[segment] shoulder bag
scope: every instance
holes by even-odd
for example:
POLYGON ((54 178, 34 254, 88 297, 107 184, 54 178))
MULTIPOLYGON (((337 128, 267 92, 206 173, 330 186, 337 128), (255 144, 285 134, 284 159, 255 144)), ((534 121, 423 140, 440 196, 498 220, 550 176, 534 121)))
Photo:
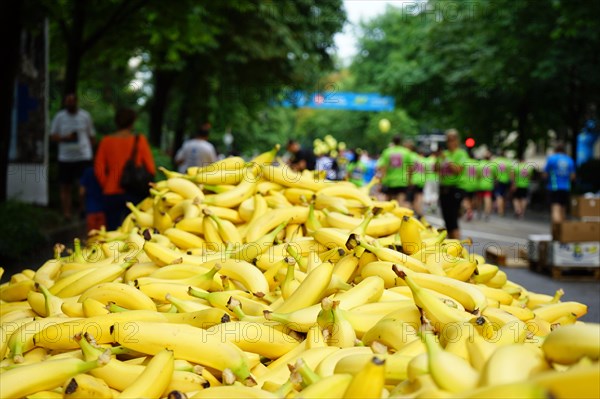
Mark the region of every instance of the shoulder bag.
POLYGON ((136 134, 133 148, 129 158, 126 162, 121 175, 120 184, 121 188, 127 193, 139 197, 146 197, 148 194, 148 184, 153 181, 154 177, 145 167, 144 165, 136 165, 137 148, 139 139, 139 135, 136 134))

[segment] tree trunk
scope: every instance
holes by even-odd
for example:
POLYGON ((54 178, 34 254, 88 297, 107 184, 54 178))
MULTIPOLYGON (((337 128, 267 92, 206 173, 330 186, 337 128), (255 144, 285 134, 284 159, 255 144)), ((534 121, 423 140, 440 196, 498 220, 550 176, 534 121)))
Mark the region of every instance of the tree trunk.
POLYGON ((529 125, 529 103, 525 100, 519 107, 517 113, 518 130, 517 147, 517 157, 521 157, 524 153, 527 145, 527 140, 530 136, 529 125))
POLYGON ((84 53, 84 49, 82 45, 86 15, 85 13, 86 1, 74 1, 71 16, 73 22, 67 40, 67 56, 65 76, 64 87, 64 95, 73 93, 77 94, 78 81, 81 62, 84 53))
POLYGON ((150 107, 150 114, 149 137, 150 143, 154 146, 160 148, 162 143, 162 131, 164 120, 164 115, 168 105, 168 95, 173 85, 175 74, 172 72, 158 69, 153 72, 154 80, 154 87, 153 98, 150 107))
POLYGON ((0 35, 3 39, 4 67, 0 69, 0 87, 4 88, 0 92, 0 202, 4 202, 7 198, 7 187, 8 155, 10 144, 10 135, 12 123, 12 112, 14 97, 14 88, 16 75, 19 63, 19 52, 20 36, 22 28, 22 15, 23 5, 21 0, 15 0, 11 1, 2 1, 0 8, 0 14, 2 17, 0 20, 0 35))

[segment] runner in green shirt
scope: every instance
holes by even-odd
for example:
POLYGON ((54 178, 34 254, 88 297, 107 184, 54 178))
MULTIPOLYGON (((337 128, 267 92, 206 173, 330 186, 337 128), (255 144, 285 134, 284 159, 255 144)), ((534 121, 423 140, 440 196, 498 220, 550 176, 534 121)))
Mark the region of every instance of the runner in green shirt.
POLYGON ((478 182, 478 192, 477 194, 480 206, 483 205, 483 213, 485 222, 489 220, 492 210, 492 192, 494 188, 494 184, 497 171, 495 162, 490 161, 490 154, 487 154, 485 158, 479 161, 477 166, 478 182))
POLYGON ((391 147, 389 147, 382 152, 379 163, 382 180, 383 192, 386 196, 388 200, 395 198, 400 206, 409 206, 406 202, 406 197, 410 179, 410 166, 413 161, 414 153, 401 145, 403 139, 398 135, 393 138, 391 147))
POLYGON ((513 192, 513 204, 515 215, 515 217, 522 219, 524 216, 527 205, 527 201, 528 191, 534 169, 534 165, 525 161, 523 156, 521 156, 518 161, 511 170, 513 184, 512 188, 513 192))
POLYGON ((458 183, 459 188, 463 190, 463 209, 464 207, 467 221, 472 220, 473 214, 473 210, 476 206, 476 200, 475 195, 477 191, 479 183, 478 181, 477 170, 478 161, 470 158, 464 162, 462 174, 459 184, 458 183))
POLYGON ((360 158, 360 154, 356 151, 352 150, 352 160, 348 164, 346 168, 346 173, 347 179, 358 187, 361 187, 365 184, 364 177, 367 167, 367 166, 360 158))
POLYGON ((425 206, 429 209, 434 212, 437 210, 437 205, 439 194, 438 195, 439 189, 439 177, 436 171, 435 167, 437 156, 437 151, 436 151, 424 159, 425 175, 425 184, 423 190, 423 198, 425 206))
POLYGON ((497 205, 497 211, 500 216, 504 216, 506 196, 510 187, 511 175, 512 161, 501 154, 493 160, 496 164, 497 169, 497 173, 496 180, 497 178, 495 193, 497 205))
POLYGON ((462 172, 464 163, 468 158, 467 152, 459 147, 459 133, 454 129, 446 131, 447 148, 436 161, 436 169, 440 176, 440 206, 449 238, 453 238, 460 239, 460 232, 458 223, 458 219, 461 202, 461 191, 458 186, 462 172))
POLYGON ((426 179, 426 166, 425 162, 426 158, 421 155, 417 153, 414 153, 413 163, 412 166, 411 183, 413 195, 412 198, 412 207, 415 212, 418 216, 423 216, 423 191, 426 179))

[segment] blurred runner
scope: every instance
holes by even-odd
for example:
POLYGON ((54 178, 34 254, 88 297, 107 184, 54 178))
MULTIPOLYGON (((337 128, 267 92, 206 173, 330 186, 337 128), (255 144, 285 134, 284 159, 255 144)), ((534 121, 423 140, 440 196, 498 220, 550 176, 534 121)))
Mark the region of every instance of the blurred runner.
POLYGON ((473 217, 473 210, 475 207, 476 197, 476 193, 479 185, 477 173, 477 167, 478 161, 469 157, 464 163, 462 173, 458 187, 463 191, 462 193, 463 199, 462 204, 465 211, 465 217, 467 221, 471 221, 473 217))
POLYGON ((441 153, 436 162, 436 169, 439 173, 440 177, 440 206, 449 238, 453 238, 460 239, 460 233, 458 221, 459 213, 461 202, 461 191, 458 185, 460 181, 464 163, 468 158, 467 152, 459 147, 459 135, 456 129, 451 129, 446 132, 447 149, 441 153))
POLYGON ((410 167, 413 161, 414 154, 408 149, 401 145, 402 139, 400 135, 396 135, 392 140, 392 146, 385 149, 382 153, 378 163, 382 181, 382 191, 389 200, 396 199, 400 206, 408 206, 407 200, 407 192, 410 180, 410 167))
POLYGON ((566 154, 563 142, 558 142, 555 146, 555 154, 548 156, 544 171, 544 178, 547 179, 547 188, 550 195, 552 223, 559 223, 565 220, 566 208, 568 206, 571 183, 575 178, 575 168, 573 160, 566 154))
POLYGON ((503 152, 500 152, 500 155, 493 160, 496 164, 497 171, 495 192, 496 200, 496 208, 499 216, 504 216, 505 212, 505 207, 508 191, 510 187, 510 182, 511 160, 505 157, 503 152))
POLYGON ((316 159, 313 151, 302 148, 299 142, 293 139, 290 139, 287 144, 287 151, 291 154, 290 163, 291 168, 297 171, 301 171, 306 169, 311 170, 315 170, 316 163, 316 159))
POLYGON ((484 158, 478 162, 477 167, 478 181, 477 194, 479 206, 479 215, 483 215, 485 221, 489 220, 492 210, 492 193, 494 189, 494 185, 496 172, 496 164, 490 160, 492 155, 488 152, 484 158))
POLYGON ((426 158, 420 154, 415 152, 412 166, 411 183, 411 199, 412 207, 417 217, 423 216, 424 212, 423 206, 424 188, 426 180, 426 167, 425 162, 426 158))
POLYGON ((365 174, 367 170, 367 165, 362 159, 358 150, 351 150, 351 159, 348 164, 346 170, 346 178, 358 187, 362 187, 365 183, 365 174))
POLYGON ((181 173, 186 173, 188 168, 194 166, 204 167, 218 160, 215 148, 208 140, 210 132, 211 126, 207 121, 197 130, 195 137, 192 138, 183 143, 182 147, 177 152, 175 158, 175 162, 178 166, 178 171, 181 173))

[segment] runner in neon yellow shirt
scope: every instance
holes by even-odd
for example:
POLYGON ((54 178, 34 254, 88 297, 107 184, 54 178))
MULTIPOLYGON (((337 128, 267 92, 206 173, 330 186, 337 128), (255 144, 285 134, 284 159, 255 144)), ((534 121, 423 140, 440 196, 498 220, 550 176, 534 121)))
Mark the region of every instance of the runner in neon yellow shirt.
POLYGON ((478 182, 477 169, 478 161, 474 159, 469 158, 464 163, 461 179, 458 186, 463 190, 463 209, 464 207, 467 221, 472 220, 473 214, 473 210, 476 204, 475 203, 476 199, 475 195, 477 191, 479 183, 478 182))
POLYGON ((500 216, 504 216, 505 206, 505 202, 508 191, 510 187, 511 177, 512 160, 509 159, 504 156, 498 156, 492 161, 496 163, 497 172, 496 179, 497 179, 496 184, 495 192, 497 207, 497 211, 500 216))
POLYGON ((490 161, 490 154, 487 154, 486 157, 478 162, 477 170, 478 176, 478 192, 477 194, 480 205, 483 205, 483 213, 485 222, 489 220, 492 210, 492 194, 497 171, 496 164, 492 161, 490 161))
POLYGON ((418 216, 423 216, 423 191, 426 179, 426 158, 415 152, 414 155, 412 167, 411 182, 413 194, 412 201, 412 205, 413 209, 418 216))
POLYGON ((440 206, 449 238, 453 238, 460 239, 460 232, 458 223, 458 219, 461 202, 461 191, 458 186, 462 172, 464 163, 468 158, 467 152, 459 147, 459 135, 456 130, 452 129, 446 132, 446 138, 447 150, 444 150, 436 162, 436 169, 439 173, 440 177, 440 206))
POLYGON ((401 146, 402 140, 401 136, 397 135, 392 139, 392 146, 385 149, 382 153, 378 163, 381 172, 383 192, 389 200, 396 198, 400 206, 408 206, 406 200, 407 192, 410 180, 410 167, 413 162, 414 153, 405 147, 401 146))
POLYGON ((527 205, 527 199, 529 187, 534 170, 534 164, 525 162, 523 155, 521 156, 518 161, 511 170, 513 185, 512 189, 514 190, 513 195, 513 204, 515 215, 515 217, 522 219, 525 213, 527 205))

